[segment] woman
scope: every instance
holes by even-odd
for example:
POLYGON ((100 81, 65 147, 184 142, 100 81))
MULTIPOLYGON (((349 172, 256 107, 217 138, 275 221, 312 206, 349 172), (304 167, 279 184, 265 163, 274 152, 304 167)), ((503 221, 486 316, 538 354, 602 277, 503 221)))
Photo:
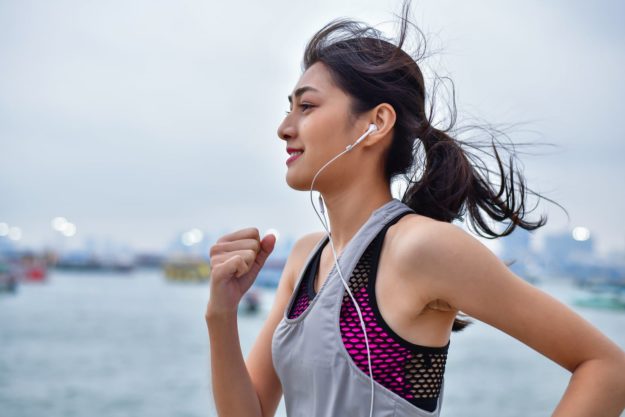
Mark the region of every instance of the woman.
POLYGON ((494 146, 503 186, 494 188, 463 146, 463 142, 432 126, 432 108, 426 117, 424 80, 416 61, 401 49, 408 29, 408 6, 404 6, 400 39, 395 46, 372 28, 346 19, 332 22, 317 33, 305 48, 303 73, 289 98, 291 108, 278 130, 278 136, 285 141, 289 157, 286 179, 291 188, 304 191, 317 189, 326 204, 330 231, 308 234, 296 242, 283 270, 274 305, 246 361, 242 357, 237 330, 237 306, 242 296, 252 284, 276 242, 272 234, 261 239, 256 228, 242 229, 222 237, 211 248, 211 296, 205 313, 210 337, 213 393, 219 416, 273 416, 283 392, 288 416, 439 416, 444 389, 444 368, 451 332, 466 327, 469 322, 457 317, 460 311, 506 332, 572 372, 572 379, 553 416, 618 416, 625 406, 625 354, 619 347, 567 307, 519 278, 478 240, 451 223, 465 213, 481 235, 492 238, 509 234, 517 226, 531 231, 545 224, 543 217, 535 224, 526 220, 523 180, 515 182, 512 164, 509 179, 494 146), (401 201, 391 196, 390 181, 400 173, 409 177, 412 166, 423 175, 407 189, 401 201), (480 209, 494 220, 510 222, 504 232, 496 233, 483 218, 480 209), (425 161, 419 161, 418 145, 425 149, 425 161), (514 186, 521 187, 519 199, 514 186))

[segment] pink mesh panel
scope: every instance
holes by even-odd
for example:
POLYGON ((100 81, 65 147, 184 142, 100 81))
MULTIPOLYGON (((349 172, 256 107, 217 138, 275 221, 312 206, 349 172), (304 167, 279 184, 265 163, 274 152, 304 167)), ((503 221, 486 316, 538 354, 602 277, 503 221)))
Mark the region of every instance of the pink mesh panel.
MULTIPOLYGON (((361 309, 370 346, 373 377, 377 382, 414 404, 432 411, 439 394, 447 356, 447 348, 426 348, 420 349, 415 345, 408 347, 397 342, 396 335, 391 335, 380 325, 369 301, 368 279, 371 268, 371 247, 363 255, 350 278, 349 286, 361 309)), ((347 291, 343 298, 340 315, 340 326, 343 343, 354 362, 366 375, 370 375, 364 335, 357 311, 347 291)))
POLYGON ((306 279, 304 279, 300 286, 297 294, 293 304, 293 307, 289 313, 287 318, 293 319, 297 317, 303 313, 307 309, 309 305, 311 300, 310 300, 306 290, 306 279))
POLYGON ((328 243, 327 239, 321 246, 310 260, 309 264, 307 264, 298 292, 294 301, 293 306, 287 317, 290 319, 298 318, 308 307, 312 301, 308 291, 309 281, 315 277, 319 265, 319 261, 322 249, 328 243))

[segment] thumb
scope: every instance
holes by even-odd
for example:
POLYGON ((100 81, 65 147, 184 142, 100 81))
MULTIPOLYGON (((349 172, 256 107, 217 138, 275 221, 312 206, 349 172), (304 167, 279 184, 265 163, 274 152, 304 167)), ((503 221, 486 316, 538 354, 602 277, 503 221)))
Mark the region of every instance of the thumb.
POLYGON ((273 250, 275 246, 276 240, 276 236, 272 234, 267 234, 261 241, 260 245, 261 247, 256 259, 260 266, 264 265, 265 260, 266 260, 273 250))

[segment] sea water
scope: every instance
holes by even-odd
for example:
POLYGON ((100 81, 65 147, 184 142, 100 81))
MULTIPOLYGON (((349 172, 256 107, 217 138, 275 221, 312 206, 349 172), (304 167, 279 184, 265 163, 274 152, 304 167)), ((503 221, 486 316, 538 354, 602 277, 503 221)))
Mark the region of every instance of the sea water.
MULTIPOLYGON (((168 282, 159 270, 144 270, 126 274, 53 272, 45 284, 22 284, 16 294, 0 294, 0 417, 195 417, 216 416, 211 394, 208 334, 204 320, 204 312, 209 293, 209 284, 168 282)), ((550 415, 564 392, 569 381, 570 373, 537 352, 498 330, 477 321, 464 331, 452 335, 446 371, 446 387, 441 416, 473 417, 536 417, 550 415)), ((573 306, 572 301, 585 295, 564 281, 554 280, 536 285, 566 304, 597 327, 621 347, 625 348, 625 312, 587 309, 573 306)), ((275 295, 274 289, 261 289, 262 305, 259 315, 240 315, 239 326, 243 355, 247 355, 265 319, 275 295)), ((282 403, 276 415, 285 417, 282 403)))

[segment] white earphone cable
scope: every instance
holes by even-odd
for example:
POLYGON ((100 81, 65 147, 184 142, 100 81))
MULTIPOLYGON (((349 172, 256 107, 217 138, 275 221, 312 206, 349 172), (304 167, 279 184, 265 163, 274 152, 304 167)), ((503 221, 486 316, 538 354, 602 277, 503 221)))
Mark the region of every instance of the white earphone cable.
POLYGON ((319 193, 319 200, 321 213, 323 214, 323 220, 315 207, 312 194, 314 182, 321 171, 326 168, 329 164, 347 152, 349 152, 355 145, 361 141, 370 133, 374 130, 370 129, 353 144, 346 147, 346 149, 326 163, 316 174, 311 182, 310 195, 311 203, 315 211, 328 235, 335 261, 335 265, 339 274, 341 280, 353 303, 356 308, 358 314, 365 339, 365 343, 367 351, 368 363, 370 377, 371 387, 370 417, 373 417, 374 391, 374 383, 372 373, 371 357, 368 339, 364 319, 363 319, 361 310, 348 285, 344 278, 338 262, 338 257, 333 242, 332 237, 325 218, 325 212, 321 195, 319 193))

